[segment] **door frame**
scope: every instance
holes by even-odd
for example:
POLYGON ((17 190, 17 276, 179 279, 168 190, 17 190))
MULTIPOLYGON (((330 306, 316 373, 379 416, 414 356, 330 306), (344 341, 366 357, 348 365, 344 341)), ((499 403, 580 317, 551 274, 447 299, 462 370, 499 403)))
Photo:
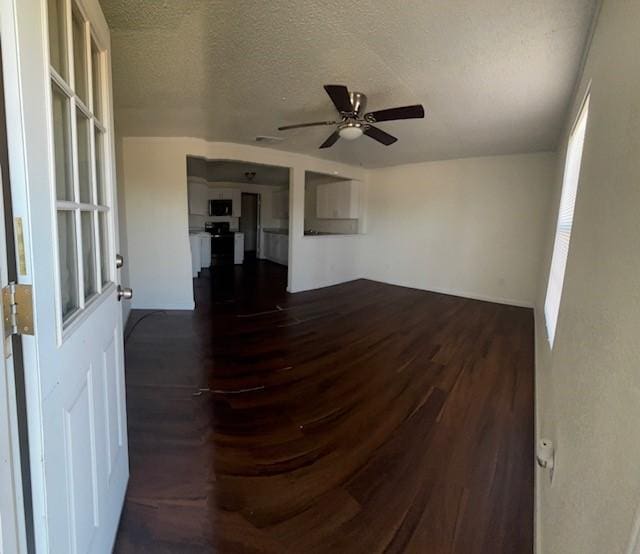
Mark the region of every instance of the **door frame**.
MULTIPOLYGON (((16 267, 15 253, 17 248, 14 223, 18 218, 25 222, 28 215, 26 181, 27 164, 24 145, 25 130, 23 125, 22 90, 23 84, 19 79, 20 57, 15 6, 19 0, 0 0, 0 37, 2 62, 0 66, 2 73, 2 96, 5 120, 8 172, 11 176, 9 182, 3 183, 7 188, 3 193, 1 211, 2 223, 1 236, 2 260, 6 261, 7 277, 19 284, 32 284, 31 276, 11 269, 16 267)), ((40 452, 37 441, 31 441, 32 429, 40 425, 40 413, 27 417, 27 398, 30 390, 37 389, 37 378, 24 370, 34 358, 33 341, 30 345, 20 336, 14 336, 11 341, 3 350, 11 348, 11 356, 6 361, 6 368, 12 448, 11 456, 14 469, 14 494, 17 512, 16 523, 20 552, 37 552, 34 519, 34 502, 43 497, 36 494, 32 485, 34 476, 38 477, 34 458, 39 459, 40 452)), ((25 248, 30 239, 28 229, 24 228, 23 242, 25 248)), ((42 486, 44 482, 36 481, 36 487, 42 486)), ((38 507, 44 506, 43 500, 38 507)))
MULTIPOLYGON (((18 553, 33 552, 32 527, 29 516, 31 499, 28 466, 28 438, 26 432, 26 408, 24 404, 22 349, 20 337, 14 335, 1 338, 0 354, 1 358, 0 369, 0 406, 5 406, 0 412, 0 424, 4 426, 5 415, 8 445, 3 445, 6 449, 6 467, 11 474, 9 481, 10 490, 3 493, 12 505, 8 507, 12 516, 12 524, 9 528, 9 522, 3 519, 0 540, 0 548, 6 545, 5 540, 10 542, 18 553)), ((2 60, 0 59, 0 251, 0 286, 4 287, 17 280, 17 268, 15 256, 15 239, 11 203, 10 174, 8 164, 8 144, 6 134, 6 117, 4 99, 4 82, 2 70, 2 60)), ((0 40, 0 58, 2 50, 0 40)))
MULTIPOLYGON (((29 178, 29 160, 27 156, 27 145, 28 124, 23 103, 23 95, 30 85, 22 79, 22 65, 26 56, 21 50, 18 29, 18 0, 0 0, 0 38, 2 42, 3 69, 8 151, 11 174, 11 197, 13 216, 22 218, 24 222, 30 221, 30 217, 27 182, 29 178)), ((27 426, 29 453, 29 471, 31 482, 31 498, 33 510, 35 552, 46 552, 48 543, 46 528, 46 506, 44 466, 41 461, 43 457, 42 422, 40 387, 40 366, 35 342, 32 337, 22 337, 25 373, 25 392, 26 402, 29 407, 27 426)), ((17 280, 19 284, 33 285, 34 279, 31 255, 32 251, 29 225, 24 225, 24 244, 27 268, 26 274, 19 274, 17 280)))
MULTIPOLYGON (((256 201, 256 224, 255 228, 256 236, 256 246, 255 250, 256 254, 256 259, 258 259, 260 254, 261 244, 260 236, 261 236, 261 192, 249 192, 241 191, 241 199, 242 195, 246 195, 255 197, 256 201)), ((246 235, 245 237, 245 248, 246 246, 246 235)))

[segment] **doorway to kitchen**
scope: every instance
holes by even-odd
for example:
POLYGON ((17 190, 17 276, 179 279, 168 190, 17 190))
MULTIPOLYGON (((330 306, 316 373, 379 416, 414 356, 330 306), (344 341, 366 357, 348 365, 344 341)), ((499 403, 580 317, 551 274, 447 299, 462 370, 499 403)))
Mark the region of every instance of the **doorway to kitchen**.
POLYGON ((226 306, 233 310, 248 311, 273 308, 274 298, 286 295, 289 255, 289 168, 240 161, 218 160, 187 156, 189 223, 189 234, 192 256, 192 271, 196 309, 226 306))
POLYGON ((244 254, 245 260, 256 260, 259 243, 259 235, 258 231, 260 224, 260 193, 253 193, 241 192, 241 211, 242 215, 239 227, 244 236, 244 254))

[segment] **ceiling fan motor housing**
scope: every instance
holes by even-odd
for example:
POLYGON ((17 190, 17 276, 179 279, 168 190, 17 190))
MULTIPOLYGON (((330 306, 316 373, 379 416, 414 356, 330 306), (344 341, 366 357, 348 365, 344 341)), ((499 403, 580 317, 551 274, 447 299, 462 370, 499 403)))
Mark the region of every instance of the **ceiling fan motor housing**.
POLYGON ((363 123, 362 118, 364 112, 366 108, 367 98, 365 94, 357 91, 350 91, 349 96, 352 108, 352 112, 340 112, 344 119, 338 126, 338 132, 341 137, 348 140, 353 140, 360 137, 368 126, 363 123))
POLYGON ((349 94, 350 99, 353 110, 352 115, 359 119, 365 111, 367 103, 367 96, 363 93, 354 91, 350 91, 349 94))

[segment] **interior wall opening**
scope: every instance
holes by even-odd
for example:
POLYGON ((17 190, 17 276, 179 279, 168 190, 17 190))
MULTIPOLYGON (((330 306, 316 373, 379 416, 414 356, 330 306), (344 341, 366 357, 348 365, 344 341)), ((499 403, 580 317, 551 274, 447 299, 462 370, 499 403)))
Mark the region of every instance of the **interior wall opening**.
POLYGON ((188 207, 189 235, 196 307, 206 303, 219 303, 240 302, 248 294, 258 294, 261 287, 285 293, 288 279, 289 249, 289 168, 241 161, 207 159, 194 156, 187 156, 188 207))
POLYGON ((311 171, 305 171, 304 232, 304 236, 352 235, 363 233, 363 220, 361 210, 361 187, 360 182, 335 175, 324 174, 311 171))

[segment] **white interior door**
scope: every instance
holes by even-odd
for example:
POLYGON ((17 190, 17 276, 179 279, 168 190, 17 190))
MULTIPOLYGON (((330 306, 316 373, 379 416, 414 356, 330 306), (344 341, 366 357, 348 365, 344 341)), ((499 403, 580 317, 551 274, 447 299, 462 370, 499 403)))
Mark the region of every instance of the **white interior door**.
POLYGON ((23 337, 31 471, 37 552, 65 553, 110 552, 114 541, 128 478, 128 467, 121 307, 118 301, 116 262, 117 226, 109 32, 97 0, 0 0, 8 125, 14 215, 24 219, 25 266, 19 281, 33 285, 35 336, 23 337))

